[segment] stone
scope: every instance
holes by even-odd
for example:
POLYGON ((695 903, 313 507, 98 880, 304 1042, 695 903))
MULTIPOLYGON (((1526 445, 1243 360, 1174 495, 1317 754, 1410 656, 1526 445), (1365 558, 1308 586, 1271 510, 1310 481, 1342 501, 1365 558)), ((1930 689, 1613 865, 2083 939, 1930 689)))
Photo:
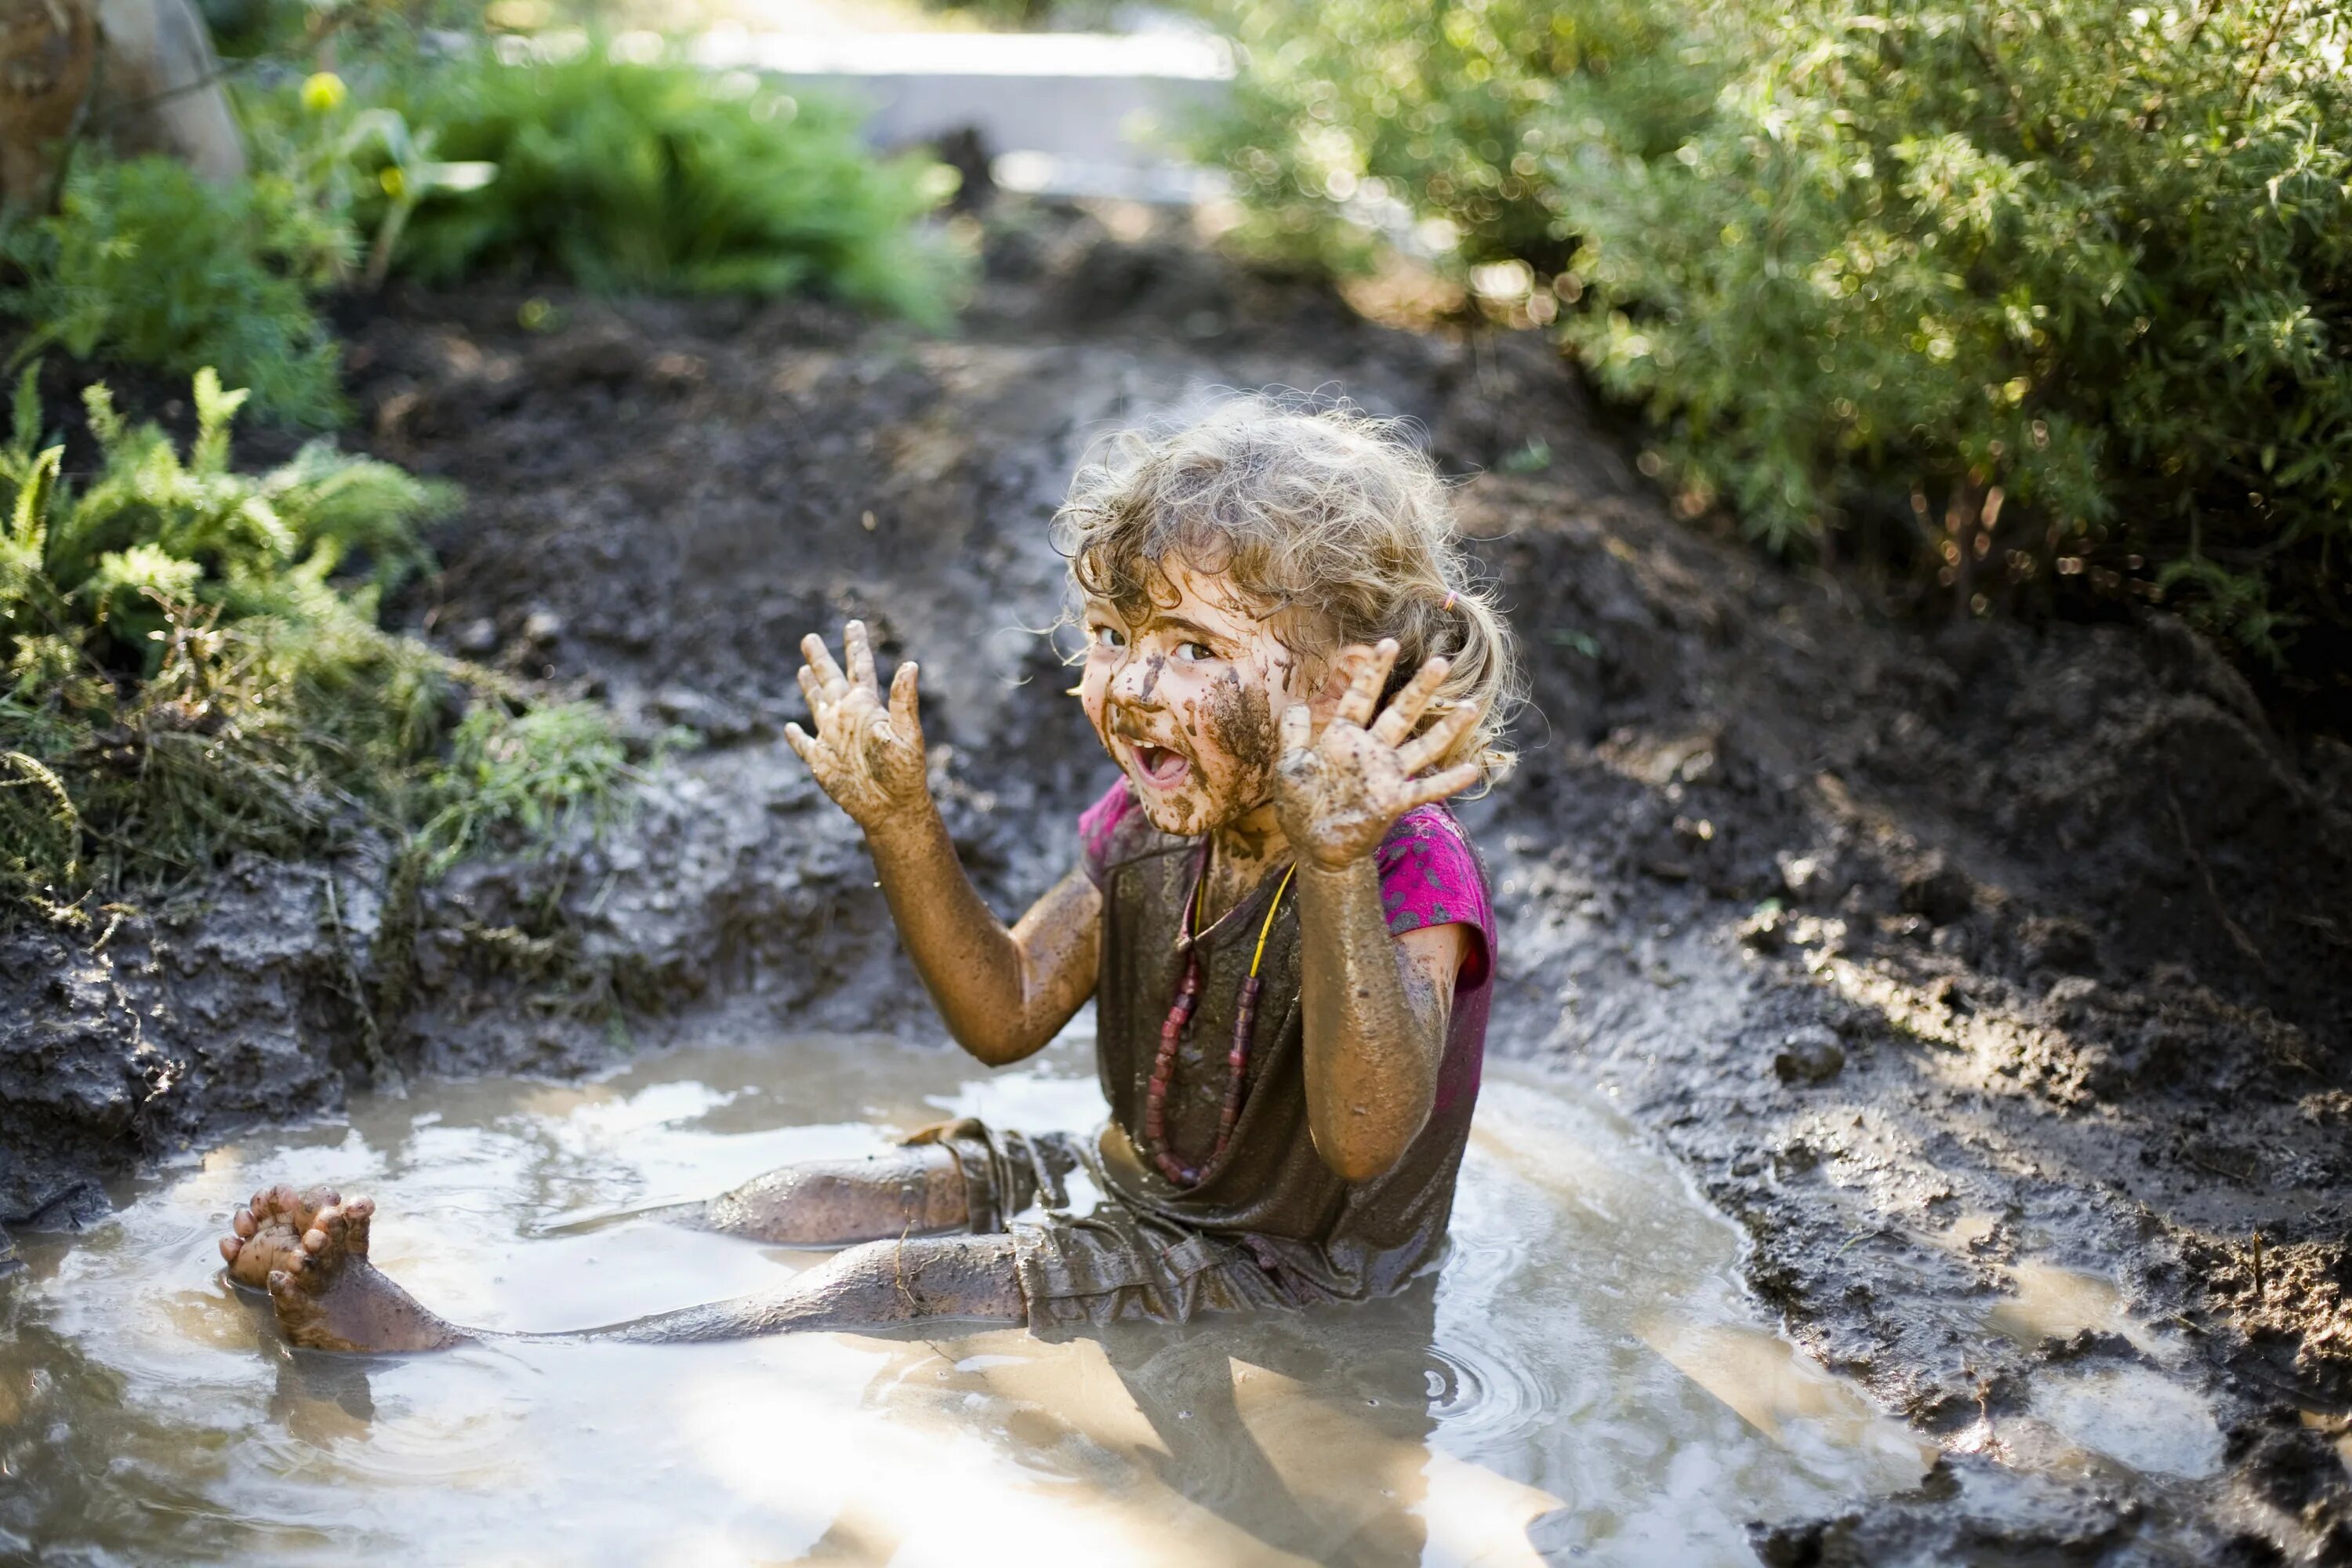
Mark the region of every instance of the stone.
POLYGON ((1783 1083, 1793 1085, 1816 1084, 1834 1079, 1843 1071, 1846 1055, 1834 1031, 1819 1025, 1795 1028, 1784 1037, 1782 1047, 1774 1057, 1774 1071, 1783 1083))

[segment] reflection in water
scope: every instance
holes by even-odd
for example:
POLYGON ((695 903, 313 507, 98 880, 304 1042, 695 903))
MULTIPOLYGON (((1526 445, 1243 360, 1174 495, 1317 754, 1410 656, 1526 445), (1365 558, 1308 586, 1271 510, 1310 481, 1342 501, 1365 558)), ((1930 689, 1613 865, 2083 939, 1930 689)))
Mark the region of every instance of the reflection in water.
POLYGON ((1737 1285, 1738 1238, 1599 1103, 1561 1086, 1498 1071, 1485 1091, 1445 1269, 1400 1298, 1359 1308, 1034 1337, 1020 1331, 794 1338, 696 1347, 490 1343, 421 1359, 327 1357, 285 1349, 258 1305, 219 1282, 214 1244, 234 1205, 268 1180, 325 1180, 380 1199, 373 1254, 437 1311, 490 1327, 551 1329, 608 1321, 771 1286, 816 1256, 679 1229, 635 1212, 707 1194, 791 1159, 865 1153, 886 1130, 965 1113, 1030 1129, 1087 1127, 1100 1113, 1087 1040, 1078 1031, 1020 1070, 964 1082, 961 1058, 870 1039, 809 1038, 667 1055, 587 1085, 476 1081, 362 1100, 347 1122, 253 1135, 121 1192, 121 1211, 81 1237, 30 1237, 27 1274, 0 1305, 0 1556, 71 1551, 98 1561, 215 1560, 295 1563, 363 1552, 438 1563, 996 1562, 1459 1563, 1746 1562, 1745 1524, 1912 1482, 1923 1463, 1916 1442, 1774 1334, 1737 1285))
POLYGON ((2145 1473, 2195 1479, 2209 1478, 2221 1469, 2225 1441, 2205 1399, 2148 1367, 2124 1364, 2049 1372, 2036 1382, 2032 1392, 2032 1412, 2074 1443, 2145 1473))

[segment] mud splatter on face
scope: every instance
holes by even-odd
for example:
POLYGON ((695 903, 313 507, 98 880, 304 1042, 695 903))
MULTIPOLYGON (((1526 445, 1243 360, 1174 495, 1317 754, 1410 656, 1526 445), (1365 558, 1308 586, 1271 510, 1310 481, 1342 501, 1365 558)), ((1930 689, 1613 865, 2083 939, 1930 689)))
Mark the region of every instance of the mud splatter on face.
POLYGON ((1150 729, 1131 707, 1123 702, 1112 702, 1107 709, 1108 728, 1110 735, 1139 743, 1149 743, 1151 739, 1150 729))
POLYGON ((1280 754, 1278 736, 1266 690, 1258 683, 1244 681, 1237 671, 1228 670, 1211 686, 1203 700, 1204 718, 1211 743, 1234 762, 1238 772, 1235 781, 1250 797, 1227 802, 1228 809, 1242 810, 1257 805, 1280 754))
POLYGON ((1160 678, 1164 670, 1166 660, 1163 655, 1154 655, 1148 660, 1139 690, 1139 700, 1148 702, 1152 700, 1160 678))
POLYGON ((1278 755, 1277 734, 1265 689, 1254 682, 1245 682, 1237 671, 1228 670, 1212 687, 1204 699, 1211 737, 1231 756, 1249 766, 1270 768, 1278 755))

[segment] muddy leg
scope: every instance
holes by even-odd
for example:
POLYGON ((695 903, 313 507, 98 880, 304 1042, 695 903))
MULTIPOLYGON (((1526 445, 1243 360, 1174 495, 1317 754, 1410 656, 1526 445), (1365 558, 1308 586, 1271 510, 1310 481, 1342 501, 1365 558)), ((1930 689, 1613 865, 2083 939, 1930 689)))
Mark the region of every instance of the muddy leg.
MULTIPOLYGON (((608 1340, 635 1342, 694 1342, 812 1329, 856 1331, 938 1319, 1014 1322, 1026 1320, 1009 1236, 949 1237, 871 1242, 850 1248, 776 1291, 667 1313, 602 1329, 556 1334, 497 1335, 452 1324, 433 1314, 366 1259, 371 1201, 318 1206, 289 1249, 272 1249, 266 1282, 282 1330, 294 1343, 309 1348, 349 1352, 407 1352, 439 1349, 478 1339, 608 1340)), ((234 1266, 263 1252, 242 1235, 222 1247, 234 1266)), ((282 1206, 272 1194, 259 1206, 276 1216, 282 1206)))
POLYGON ((699 1342, 800 1331, 856 1331, 935 1321, 968 1321, 1016 1323, 1027 1321, 1009 1236, 989 1235, 927 1237, 870 1242, 849 1248, 779 1290, 666 1313, 604 1329, 539 1338, 610 1340, 635 1342, 699 1342))
POLYGON ((265 1281, 282 1330, 295 1344, 325 1351, 404 1352, 444 1348, 475 1337, 423 1309, 405 1289, 374 1268, 366 1257, 373 1204, 363 1199, 318 1207, 293 1249, 277 1258, 265 1281))
POLYGON ((269 1273, 286 1267, 288 1260, 303 1253, 302 1239, 312 1228, 317 1213, 340 1204, 339 1194, 331 1188, 315 1187, 299 1191, 282 1184, 256 1192, 248 1205, 236 1211, 231 1218, 232 1234, 218 1243, 232 1279, 255 1289, 265 1289, 269 1273))
POLYGON ((961 1166, 948 1148, 930 1145, 898 1149, 863 1159, 803 1162, 765 1174, 680 1215, 688 1224, 776 1245, 826 1247, 964 1228, 969 1211, 961 1166))

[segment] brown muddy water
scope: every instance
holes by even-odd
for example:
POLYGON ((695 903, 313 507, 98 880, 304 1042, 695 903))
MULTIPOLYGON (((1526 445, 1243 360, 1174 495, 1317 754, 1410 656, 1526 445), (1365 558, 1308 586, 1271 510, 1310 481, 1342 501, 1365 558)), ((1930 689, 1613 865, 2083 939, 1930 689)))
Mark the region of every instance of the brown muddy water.
POLYGON ((492 1343, 435 1357, 350 1359, 288 1351, 257 1305, 222 1281, 214 1246, 234 1205, 264 1182, 327 1181, 380 1200, 373 1256, 436 1310, 464 1322, 531 1331, 595 1324, 772 1286, 817 1256, 685 1231, 630 1211, 710 1193, 787 1160, 866 1152, 881 1133, 964 1112, 1030 1128, 1091 1126, 1101 1109, 1085 1020, 1022 1069, 984 1077, 954 1055, 871 1037, 804 1037, 674 1050, 585 1084, 490 1079, 359 1099, 347 1119, 257 1132, 124 1187, 117 1215, 78 1237, 34 1237, 0 1356, 0 1489, 18 1489, 0 1545, 58 1563, 406 1561, 420 1563, 1257 1562, 1716 1563, 1750 1561, 1747 1523, 1813 1512, 1915 1483, 1931 1452, 1781 1337, 1738 1282, 1740 1238, 1598 1095, 1505 1066, 1490 1068, 1444 1270, 1402 1299, 1362 1308, 1041 1340, 1013 1330, 885 1338, 826 1334, 697 1348, 492 1343))

